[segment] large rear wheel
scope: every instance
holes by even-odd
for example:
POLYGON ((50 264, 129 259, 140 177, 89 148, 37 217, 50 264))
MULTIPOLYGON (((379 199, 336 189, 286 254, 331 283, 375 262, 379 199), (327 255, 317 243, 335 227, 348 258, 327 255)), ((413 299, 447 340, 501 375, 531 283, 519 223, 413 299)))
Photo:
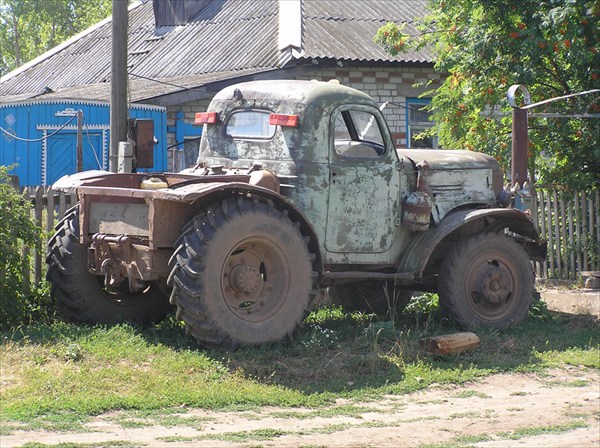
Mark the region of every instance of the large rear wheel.
POLYGON ((185 323, 187 330, 202 344, 224 349, 233 349, 240 345, 252 346, 280 341, 290 336, 305 317, 314 296, 313 283, 316 276, 312 269, 314 257, 309 251, 306 239, 299 230, 299 225, 290 220, 286 212, 278 209, 271 202, 241 198, 228 199, 206 208, 186 225, 170 263, 172 268, 169 281, 173 288, 171 300, 177 307, 178 315, 185 323))
POLYGON ((442 312, 465 329, 480 327, 486 327, 503 329, 524 320, 531 305, 534 293, 534 274, 527 253, 511 238, 502 234, 480 234, 471 237, 458 244, 444 261, 439 275, 438 290, 442 312))
POLYGON ((68 211, 64 218, 56 226, 55 233, 48 242, 48 255, 46 261, 48 265, 47 279, 51 285, 51 293, 61 314, 69 321, 97 324, 110 324, 126 322, 148 325, 162 321, 170 307, 168 294, 164 288, 160 288, 159 282, 149 282, 141 292, 131 292, 124 281, 118 288, 105 288, 104 278, 92 274, 88 271, 87 248, 79 243, 80 230, 79 225, 79 207, 77 206, 68 211))

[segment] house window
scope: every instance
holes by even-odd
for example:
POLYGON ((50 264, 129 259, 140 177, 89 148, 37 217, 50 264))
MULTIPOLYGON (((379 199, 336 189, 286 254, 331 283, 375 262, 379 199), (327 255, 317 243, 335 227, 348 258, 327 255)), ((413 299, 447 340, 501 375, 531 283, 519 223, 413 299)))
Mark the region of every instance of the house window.
POLYGON ((430 103, 430 99, 407 98, 407 148, 438 148, 438 140, 436 136, 422 136, 421 134, 433 126, 433 122, 430 120, 431 112, 426 110, 426 106, 430 103))

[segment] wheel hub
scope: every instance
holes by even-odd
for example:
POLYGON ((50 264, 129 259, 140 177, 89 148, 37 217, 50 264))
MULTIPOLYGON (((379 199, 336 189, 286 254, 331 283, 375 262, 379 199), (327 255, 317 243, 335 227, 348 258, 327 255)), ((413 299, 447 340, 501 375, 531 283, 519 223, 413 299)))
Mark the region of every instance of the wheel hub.
POLYGON ((507 277, 506 274, 499 269, 494 269, 486 274, 482 279, 481 290, 484 298, 487 302, 495 304, 503 302, 511 292, 510 281, 507 277))
POLYGON ((259 286, 262 281, 260 273, 254 266, 246 265, 238 265, 233 267, 230 274, 229 279, 230 286, 235 290, 240 292, 251 293, 255 292, 259 287, 259 286))

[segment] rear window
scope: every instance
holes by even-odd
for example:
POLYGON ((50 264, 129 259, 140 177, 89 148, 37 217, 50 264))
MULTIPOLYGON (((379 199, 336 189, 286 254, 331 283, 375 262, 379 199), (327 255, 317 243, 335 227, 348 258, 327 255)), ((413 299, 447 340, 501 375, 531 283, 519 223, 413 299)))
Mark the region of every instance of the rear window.
POLYGON ((225 134, 234 138, 247 138, 270 139, 275 135, 276 126, 269 124, 270 111, 244 110, 235 112, 230 115, 225 127, 225 134))

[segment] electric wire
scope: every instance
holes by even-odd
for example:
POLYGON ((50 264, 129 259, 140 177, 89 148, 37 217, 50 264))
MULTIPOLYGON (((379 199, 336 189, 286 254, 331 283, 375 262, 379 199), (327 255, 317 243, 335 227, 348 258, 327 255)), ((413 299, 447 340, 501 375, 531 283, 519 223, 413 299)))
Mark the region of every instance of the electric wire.
POLYGON ((19 137, 16 135, 12 134, 0 126, 0 130, 10 137, 18 141, 29 142, 31 143, 36 142, 40 142, 51 137, 55 135, 63 129, 75 119, 76 114, 65 123, 59 128, 49 135, 35 139, 27 139, 19 137))

